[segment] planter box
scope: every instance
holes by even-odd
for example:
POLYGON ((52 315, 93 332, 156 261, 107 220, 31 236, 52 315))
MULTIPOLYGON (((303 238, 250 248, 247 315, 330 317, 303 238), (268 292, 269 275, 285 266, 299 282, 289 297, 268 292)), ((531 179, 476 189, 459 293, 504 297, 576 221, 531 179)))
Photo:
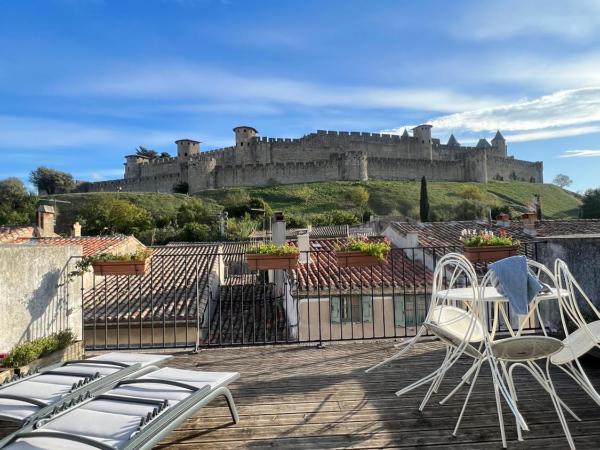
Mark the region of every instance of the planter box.
POLYGON ((253 254, 247 254, 247 262, 250 270, 253 271, 260 270, 279 269, 294 270, 298 265, 299 254, 289 255, 275 255, 253 254))
POLYGON ((463 254, 470 262, 474 263, 481 262, 485 263, 490 262, 494 262, 508 257, 516 255, 520 245, 515 245, 511 246, 498 246, 476 247, 463 247, 463 254))
POLYGON ((149 266, 148 262, 151 259, 149 258, 145 260, 119 261, 99 261, 92 263, 93 270, 95 275, 143 275, 149 266))
POLYGON ((29 371, 44 367, 68 360, 79 359, 83 359, 84 355, 84 341, 82 340, 73 343, 65 348, 52 353, 36 360, 25 366, 14 368, 2 368, 0 374, 0 385, 7 379, 11 379, 16 375, 21 373, 25 374, 29 371))
POLYGON ((359 251, 351 251, 347 252, 336 252, 338 267, 368 267, 378 265, 382 262, 377 258, 377 257, 365 254, 359 251))

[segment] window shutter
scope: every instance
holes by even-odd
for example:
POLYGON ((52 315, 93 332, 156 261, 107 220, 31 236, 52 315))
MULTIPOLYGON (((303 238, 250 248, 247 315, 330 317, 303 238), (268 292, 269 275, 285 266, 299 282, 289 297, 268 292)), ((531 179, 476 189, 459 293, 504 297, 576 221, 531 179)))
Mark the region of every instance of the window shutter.
POLYGON ((394 308, 395 326, 400 327, 405 327, 405 313, 404 296, 394 296, 394 308))
POLYGON ((363 322, 372 322, 372 297, 368 296, 363 296, 362 299, 362 310, 363 322))
POLYGON ((334 323, 339 323, 340 321, 340 298, 338 297, 332 297, 330 298, 331 312, 331 321, 334 323))

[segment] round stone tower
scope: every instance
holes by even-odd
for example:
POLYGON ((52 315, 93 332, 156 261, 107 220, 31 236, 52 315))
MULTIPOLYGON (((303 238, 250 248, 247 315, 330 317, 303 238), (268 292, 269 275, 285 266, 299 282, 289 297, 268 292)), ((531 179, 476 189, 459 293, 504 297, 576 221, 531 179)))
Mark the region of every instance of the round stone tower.
POLYGON ((247 147, 253 139, 259 133, 255 128, 248 126, 239 126, 233 129, 235 134, 236 142, 236 147, 247 147))
POLYGON ((186 161, 190 159, 190 157, 200 154, 200 141, 197 141, 189 139, 181 139, 174 142, 177 144, 177 156, 180 161, 186 161))
POLYGON ((422 124, 412 129, 413 133, 413 138, 419 141, 417 143, 422 150, 421 152, 424 159, 428 159, 431 160, 433 156, 432 147, 432 138, 431 132, 432 126, 427 124, 422 124))

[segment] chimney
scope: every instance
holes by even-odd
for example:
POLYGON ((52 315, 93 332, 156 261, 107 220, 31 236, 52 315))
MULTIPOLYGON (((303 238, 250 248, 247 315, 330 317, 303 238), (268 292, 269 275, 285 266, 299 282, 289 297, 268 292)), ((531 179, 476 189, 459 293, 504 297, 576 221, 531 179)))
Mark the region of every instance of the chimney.
POLYGON ((286 243, 286 224, 283 212, 274 212, 274 221, 272 233, 272 239, 273 243, 278 245, 282 245, 286 243))
POLYGON ((79 222, 77 221, 73 224, 72 229, 72 237, 81 237, 81 228, 82 228, 79 222))
POLYGON ((36 218, 35 237, 54 237, 55 235, 54 231, 55 219, 55 211, 53 207, 48 205, 39 205, 36 211, 36 218))
POLYGON ((299 262, 302 264, 308 264, 311 262, 310 255, 309 250, 310 252, 310 241, 309 232, 307 231, 297 235, 297 240, 298 248, 300 253, 299 258, 299 262))
POLYGON ((536 221, 537 217, 537 212, 527 212, 522 215, 523 231, 530 236, 535 237, 537 233, 535 226, 536 221))
POLYGON ((505 228, 510 226, 510 217, 507 213, 502 213, 498 215, 496 224, 501 227, 505 227, 505 228))
POLYGON ((415 248, 419 246, 419 232, 417 231, 408 231, 406 235, 406 247, 409 248, 415 248))

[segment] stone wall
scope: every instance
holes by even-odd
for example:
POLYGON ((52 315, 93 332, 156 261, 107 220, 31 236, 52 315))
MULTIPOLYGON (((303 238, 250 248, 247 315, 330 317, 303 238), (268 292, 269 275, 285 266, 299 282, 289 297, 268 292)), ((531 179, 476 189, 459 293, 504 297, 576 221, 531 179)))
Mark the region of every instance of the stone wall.
POLYGON ((434 139, 432 143, 426 142, 417 136, 403 136, 373 133, 318 130, 299 139, 259 137, 254 137, 238 142, 234 146, 206 152, 181 161, 176 158, 166 158, 149 161, 143 160, 139 165, 139 170, 130 169, 126 180, 90 183, 88 191, 109 191, 170 192, 176 184, 183 181, 188 182, 191 193, 213 188, 255 186, 271 183, 295 183, 338 180, 366 180, 370 178, 397 180, 417 179, 424 175, 431 180, 470 181, 485 182, 490 179, 518 180, 543 182, 543 163, 533 163, 500 156, 497 148, 484 149, 462 146, 447 146, 434 139))
POLYGON ((70 327, 81 340, 82 319, 80 279, 68 283, 66 275, 73 270, 76 261, 75 257, 82 254, 81 246, 4 245, 0 247, 0 351, 7 351, 17 343, 45 336, 70 327))
MULTIPOLYGON (((600 235, 575 235, 544 238, 546 242, 538 245, 538 260, 554 271, 554 263, 557 258, 565 261, 573 275, 596 307, 600 308, 600 278, 597 271, 600 266, 600 235)), ((545 315, 555 326, 561 323, 555 301, 544 308, 545 315)))

